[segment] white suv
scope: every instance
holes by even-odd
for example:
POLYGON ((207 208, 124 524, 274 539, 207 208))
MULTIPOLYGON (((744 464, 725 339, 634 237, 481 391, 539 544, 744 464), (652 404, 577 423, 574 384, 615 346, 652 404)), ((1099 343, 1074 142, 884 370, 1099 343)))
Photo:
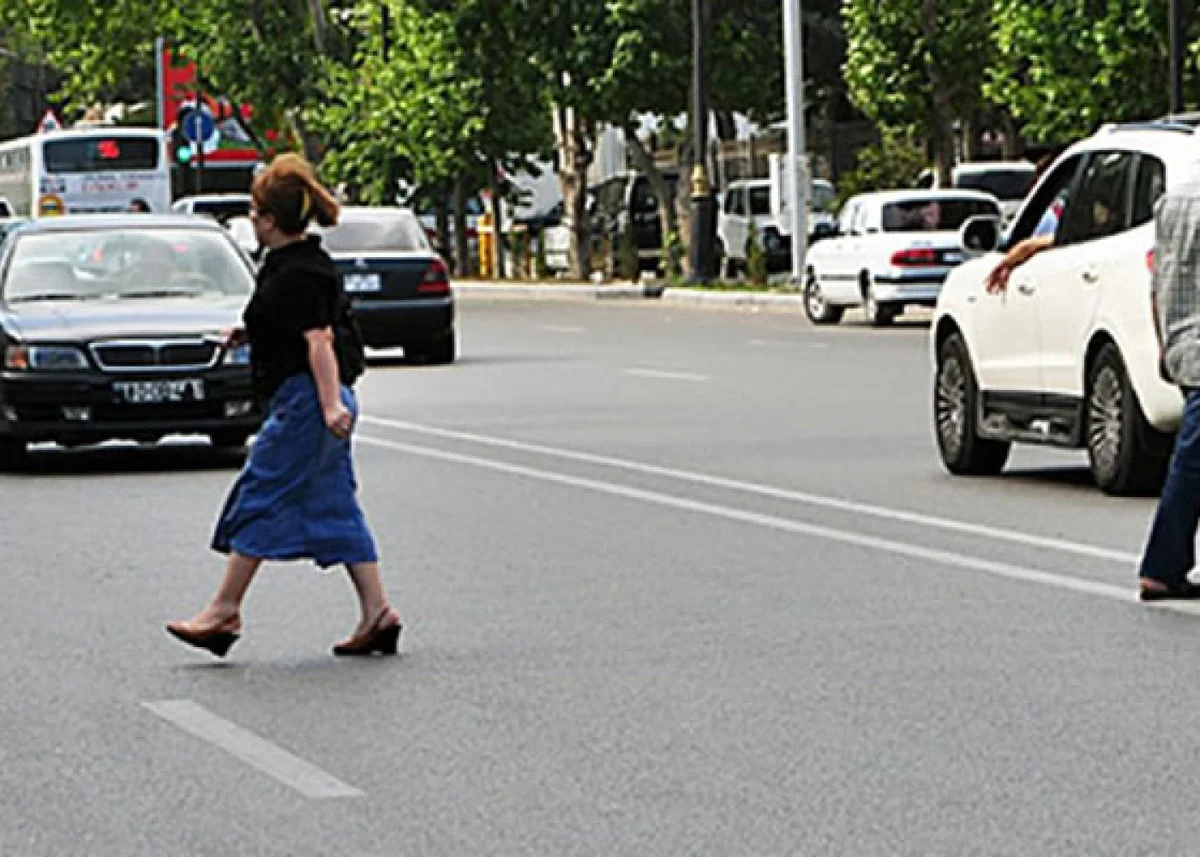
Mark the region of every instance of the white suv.
MULTIPOLYGON (((1182 393, 1159 376, 1159 349, 1153 323, 1150 293, 1155 204, 1166 190, 1187 181, 1200 161, 1200 140, 1190 126, 1166 122, 1108 127, 1066 151, 1027 198, 1000 250, 1032 236, 1051 207, 1060 212, 1054 244, 1014 271, 1003 294, 989 294, 985 281, 1001 257, 992 251, 957 268, 945 282, 935 311, 931 341, 936 367, 933 401, 936 438, 944 465, 954 474, 994 475, 1004 467, 1013 441, 1086 449, 1097 486, 1109 494, 1143 493, 1160 487, 1182 411, 1182 393)), ((963 249, 976 254, 997 244, 996 224, 976 219, 961 230, 963 249)))

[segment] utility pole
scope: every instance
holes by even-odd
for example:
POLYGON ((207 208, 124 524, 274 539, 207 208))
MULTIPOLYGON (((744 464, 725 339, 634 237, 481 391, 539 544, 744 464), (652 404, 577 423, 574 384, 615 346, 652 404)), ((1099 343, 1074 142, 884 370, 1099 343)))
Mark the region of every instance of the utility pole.
POLYGON ((1179 0, 1168 0, 1169 8, 1170 92, 1170 114, 1175 115, 1183 112, 1184 23, 1183 18, 1183 3, 1179 0))
POLYGON ((694 96, 693 115, 695 156, 691 184, 692 215, 690 253, 691 281, 697 283, 707 283, 713 279, 712 264, 715 230, 715 208, 707 169, 708 147, 708 112, 705 65, 708 24, 708 0, 692 0, 693 34, 693 92, 694 96))
POLYGON ((805 260, 807 249, 807 202, 809 179, 805 165, 805 152, 806 148, 802 57, 803 47, 801 0, 784 0, 783 12, 787 117, 788 168, 785 174, 789 177, 787 205, 791 213, 792 267, 792 280, 797 288, 804 288, 805 260))

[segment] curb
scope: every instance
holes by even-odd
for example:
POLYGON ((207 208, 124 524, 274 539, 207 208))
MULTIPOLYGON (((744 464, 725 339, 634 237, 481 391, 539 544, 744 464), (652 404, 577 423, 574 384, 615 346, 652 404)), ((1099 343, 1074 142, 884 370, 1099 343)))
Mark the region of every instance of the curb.
POLYGON ((668 288, 663 291, 661 300, 665 303, 680 306, 702 307, 713 309, 794 312, 803 310, 803 296, 799 294, 787 294, 756 292, 716 291, 681 288, 668 288))
POLYGON ((648 285, 620 284, 614 285, 554 284, 491 282, 453 282, 453 290, 456 295, 504 298, 534 298, 556 300, 622 298, 640 298, 657 296, 648 285))
POLYGON ((718 309, 767 310, 794 312, 803 308, 802 294, 785 294, 766 292, 715 291, 711 290, 666 287, 660 282, 608 285, 481 282, 456 282, 453 287, 456 295, 471 297, 553 300, 600 300, 657 298, 668 305, 702 307, 718 309))

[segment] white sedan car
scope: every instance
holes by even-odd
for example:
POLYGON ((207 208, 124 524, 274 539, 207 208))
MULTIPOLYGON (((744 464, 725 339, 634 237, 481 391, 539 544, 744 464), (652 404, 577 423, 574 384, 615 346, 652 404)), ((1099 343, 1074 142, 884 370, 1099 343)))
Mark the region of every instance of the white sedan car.
POLYGON ((870 323, 876 326, 888 325, 909 305, 934 306, 948 272, 967 258, 959 243, 958 230, 968 219, 978 216, 1002 217, 999 202, 988 193, 951 190, 914 190, 867 193, 850 198, 842 209, 836 235, 813 243, 806 262, 805 311, 814 324, 837 324, 848 307, 862 306, 870 323))
MULTIPOLYGON (((1172 121, 1107 127, 1065 152, 1031 193, 999 250, 1037 234, 1053 236, 1053 244, 1013 271, 1003 292, 989 293, 985 283, 1001 256, 992 252, 957 268, 947 281, 935 311, 931 344, 937 374, 933 392, 933 416, 941 460, 951 473, 963 475, 997 474, 1005 465, 1013 442, 1086 449, 1096 484, 1108 494, 1146 493, 1160 487, 1182 411, 1182 393, 1160 376, 1158 343, 1150 306, 1155 203, 1167 189, 1186 183, 1200 165, 1200 139, 1192 128, 1172 121)), ((964 226, 962 244, 976 255, 997 245, 996 224, 978 220, 964 226)))

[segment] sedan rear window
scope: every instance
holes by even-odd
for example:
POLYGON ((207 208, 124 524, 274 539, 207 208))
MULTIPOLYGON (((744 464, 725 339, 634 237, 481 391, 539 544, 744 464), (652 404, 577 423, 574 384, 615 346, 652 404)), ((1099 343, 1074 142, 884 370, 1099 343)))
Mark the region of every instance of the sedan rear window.
POLYGON ((226 234, 209 230, 149 228, 145 229, 58 231, 17 235, 1 288, 6 301, 122 299, 218 296, 249 296, 254 286, 252 273, 226 234))
POLYGON ((358 216, 344 218, 337 226, 330 229, 313 229, 315 233, 322 235, 325 249, 332 253, 407 252, 416 251, 432 251, 427 236, 419 221, 414 217, 399 213, 370 218, 358 216))
POLYGON ((882 229, 887 232, 904 232, 953 231, 959 229, 965 221, 974 216, 987 216, 1000 217, 1000 210, 995 203, 981 199, 944 198, 940 199, 916 199, 892 203, 882 206, 882 229))

